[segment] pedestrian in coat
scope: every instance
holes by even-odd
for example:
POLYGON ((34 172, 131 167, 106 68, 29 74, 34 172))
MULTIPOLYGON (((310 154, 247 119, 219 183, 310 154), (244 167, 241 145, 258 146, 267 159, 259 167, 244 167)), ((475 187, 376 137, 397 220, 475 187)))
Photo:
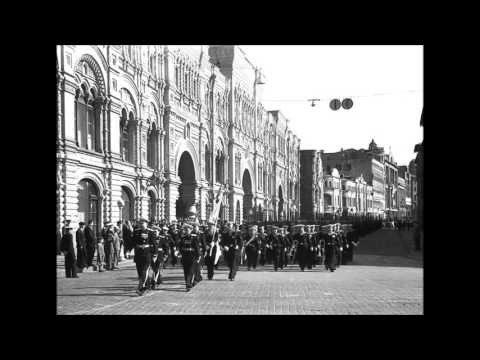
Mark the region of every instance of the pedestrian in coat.
POLYGON ((76 263, 78 268, 79 268, 81 272, 87 265, 86 239, 85 232, 85 225, 84 221, 79 223, 79 228, 76 232, 76 238, 77 252, 76 263))
POLYGON ((93 260, 95 253, 95 252, 97 245, 97 241, 95 232, 93 228, 93 220, 89 220, 88 225, 85 229, 86 246, 87 260, 87 268, 93 267, 93 260))
POLYGON ((64 234, 62 237, 60 244, 60 251, 64 254, 65 260, 65 269, 67 278, 78 278, 76 270, 75 261, 76 263, 75 252, 73 242, 72 226, 66 225, 64 229, 64 234))
POLYGON ((109 222, 106 222, 105 225, 104 229, 102 231, 102 237, 104 241, 103 244, 105 253, 106 269, 107 270, 113 270, 114 264, 114 243, 113 245, 114 240, 114 236, 113 223, 109 222))
POLYGON ((119 269, 118 264, 120 256, 120 249, 121 245, 120 232, 119 228, 115 227, 113 229, 113 269, 119 269))

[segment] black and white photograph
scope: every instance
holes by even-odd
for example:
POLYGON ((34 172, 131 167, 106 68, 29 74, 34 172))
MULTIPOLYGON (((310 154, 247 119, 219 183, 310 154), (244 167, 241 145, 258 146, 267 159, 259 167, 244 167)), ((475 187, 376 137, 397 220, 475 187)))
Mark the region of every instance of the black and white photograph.
POLYGON ((56 315, 424 315, 423 121, 424 93, 424 45, 150 45, 56 45, 56 315))

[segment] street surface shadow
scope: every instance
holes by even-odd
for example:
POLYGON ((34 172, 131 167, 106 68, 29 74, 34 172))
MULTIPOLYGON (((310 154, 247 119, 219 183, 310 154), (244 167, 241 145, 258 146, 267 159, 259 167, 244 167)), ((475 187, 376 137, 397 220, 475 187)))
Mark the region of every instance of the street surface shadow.
POLYGON ((98 293, 78 294, 57 294, 58 297, 82 297, 89 296, 87 297, 96 296, 101 296, 99 297, 106 296, 110 296, 108 297, 115 296, 130 297, 134 297, 138 296, 135 292, 134 290, 133 292, 117 293, 104 293, 96 294, 98 293))
POLYGON ((354 258, 353 262, 346 265, 359 266, 391 267, 402 267, 419 268, 423 268, 423 259, 415 259, 407 257, 378 254, 357 254, 354 258))

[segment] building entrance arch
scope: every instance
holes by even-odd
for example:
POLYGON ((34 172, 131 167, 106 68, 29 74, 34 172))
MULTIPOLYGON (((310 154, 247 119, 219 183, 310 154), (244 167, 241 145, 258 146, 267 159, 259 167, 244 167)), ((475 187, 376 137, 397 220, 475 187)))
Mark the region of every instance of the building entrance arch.
POLYGON ((242 181, 242 186, 244 194, 243 199, 243 218, 244 222, 249 222, 253 221, 253 215, 254 217, 252 206, 253 193, 252 190, 252 179, 249 170, 245 169, 243 174, 242 181))
POLYGON ((176 202, 176 219, 185 219, 190 215, 188 212, 191 206, 195 204, 195 189, 196 183, 194 162, 189 152, 188 151, 184 151, 181 156, 178 165, 178 175, 181 180, 181 182, 178 188, 178 198, 176 202))

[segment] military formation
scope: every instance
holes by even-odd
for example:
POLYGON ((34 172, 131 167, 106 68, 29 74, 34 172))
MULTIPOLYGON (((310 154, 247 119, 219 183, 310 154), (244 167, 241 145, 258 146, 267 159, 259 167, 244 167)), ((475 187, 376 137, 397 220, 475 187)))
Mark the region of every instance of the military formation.
POLYGON ((333 272, 341 266, 352 262, 355 248, 359 242, 360 237, 382 225, 375 223, 312 225, 294 224, 280 226, 272 225, 240 225, 230 222, 201 224, 196 221, 184 222, 174 222, 168 226, 164 223, 150 223, 144 219, 140 219, 133 224, 129 222, 118 222, 116 227, 110 222, 106 222, 97 241, 91 222, 87 225, 81 222, 76 234, 77 252, 73 249, 72 229, 68 222, 64 225, 61 249, 65 256, 66 277, 78 277, 75 268, 92 266, 93 256, 97 253, 97 271, 116 271, 122 247, 126 258, 133 252, 138 276, 137 294, 142 295, 148 290, 155 289, 163 280, 163 270, 169 265, 173 267, 182 264, 186 288, 188 292, 203 280, 202 271, 206 267, 207 280, 212 280, 220 263, 228 265, 228 280, 234 281, 240 265, 244 265, 247 271, 255 271, 258 266, 272 265, 274 271, 282 271, 288 267, 302 270, 323 267, 327 271, 333 272))

